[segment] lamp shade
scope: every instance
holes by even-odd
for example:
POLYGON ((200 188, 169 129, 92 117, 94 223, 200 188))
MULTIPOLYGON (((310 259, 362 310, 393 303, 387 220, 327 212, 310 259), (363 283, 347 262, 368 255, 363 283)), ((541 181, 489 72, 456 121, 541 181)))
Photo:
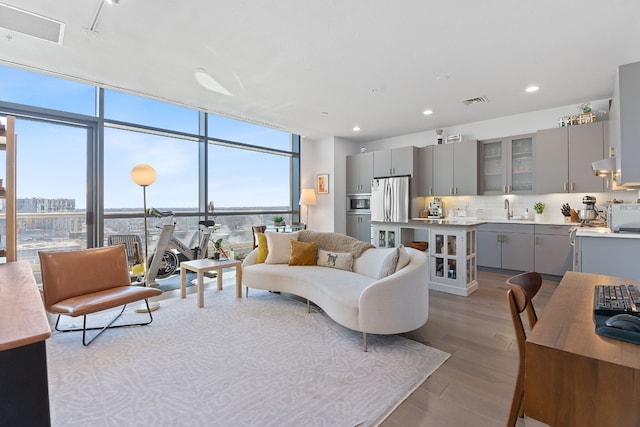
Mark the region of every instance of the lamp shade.
POLYGON ((154 183, 156 177, 156 173, 153 167, 147 164, 137 164, 131 171, 131 177, 134 182, 138 185, 143 186, 148 186, 154 183))
POLYGON ((310 188, 312 189, 303 189, 301 193, 299 204, 300 205, 304 206, 315 205, 317 204, 316 195, 314 189, 310 188))

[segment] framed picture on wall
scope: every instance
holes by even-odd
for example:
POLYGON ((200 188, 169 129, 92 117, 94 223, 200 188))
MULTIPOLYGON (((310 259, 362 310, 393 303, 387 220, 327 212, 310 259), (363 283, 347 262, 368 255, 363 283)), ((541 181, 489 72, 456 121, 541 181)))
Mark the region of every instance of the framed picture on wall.
POLYGON ((328 194, 329 192, 329 175, 327 174, 318 174, 317 177, 316 193, 321 194, 328 194))

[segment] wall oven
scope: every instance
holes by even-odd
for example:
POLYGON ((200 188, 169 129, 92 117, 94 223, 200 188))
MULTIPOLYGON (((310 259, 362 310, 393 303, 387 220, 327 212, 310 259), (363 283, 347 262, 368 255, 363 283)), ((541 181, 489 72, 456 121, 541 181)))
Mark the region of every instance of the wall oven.
POLYGON ((371 212, 370 202, 371 198, 371 194, 354 194, 347 196, 347 211, 350 213, 357 213, 366 214, 371 212))

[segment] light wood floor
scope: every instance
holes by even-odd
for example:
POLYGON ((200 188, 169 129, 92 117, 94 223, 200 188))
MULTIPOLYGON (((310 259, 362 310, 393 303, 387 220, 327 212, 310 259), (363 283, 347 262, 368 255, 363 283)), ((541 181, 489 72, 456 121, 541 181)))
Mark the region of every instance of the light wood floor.
MULTIPOLYGON (((411 338, 450 353, 451 357, 384 421, 382 427, 459 426, 504 426, 508 417, 518 365, 518 351, 506 296, 507 289, 504 281, 510 276, 491 272, 478 272, 479 289, 467 298, 431 291, 429 319, 423 328, 406 335, 411 338)), ((546 280, 533 302, 537 315, 541 315, 558 282, 546 280)), ((526 417, 518 420, 518 426, 540 426, 544 425, 526 417)))

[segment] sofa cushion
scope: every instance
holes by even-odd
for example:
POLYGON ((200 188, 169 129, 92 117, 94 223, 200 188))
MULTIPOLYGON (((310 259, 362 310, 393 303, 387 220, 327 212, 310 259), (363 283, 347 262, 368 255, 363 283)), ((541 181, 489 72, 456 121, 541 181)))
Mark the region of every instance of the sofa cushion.
POLYGON ((296 240, 290 240, 291 249, 290 252, 289 265, 295 265, 308 266, 317 265, 317 259, 318 251, 316 242, 300 242, 296 240))
POLYGON ((285 233, 266 231, 265 234, 267 242, 268 252, 265 263, 270 264, 288 264, 290 256, 290 240, 298 240, 298 233, 300 232, 285 233))
POLYGON ((352 271, 353 267, 353 255, 348 252, 340 252, 326 251, 319 248, 318 253, 317 265, 325 267, 341 269, 341 270, 352 271))
POLYGON ((401 246, 398 246, 398 259, 395 271, 397 272, 409 264, 410 260, 410 256, 403 245, 399 245, 401 246))
POLYGON ((386 277, 383 273, 387 275, 392 274, 395 270, 398 258, 398 248, 373 248, 367 250, 359 257, 354 260, 353 271, 357 273, 362 274, 375 279, 386 277))
POLYGON ((263 233, 256 233, 258 244, 258 249, 256 259, 256 263, 264 263, 267 257, 268 253, 268 248, 265 234, 263 233))

